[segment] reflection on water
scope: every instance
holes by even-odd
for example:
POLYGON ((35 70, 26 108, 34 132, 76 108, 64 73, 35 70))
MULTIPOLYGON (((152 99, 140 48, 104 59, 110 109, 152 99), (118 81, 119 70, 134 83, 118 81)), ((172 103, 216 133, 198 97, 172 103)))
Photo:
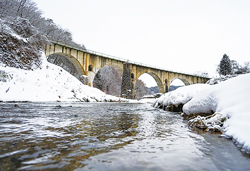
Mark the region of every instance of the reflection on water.
POLYGON ((16 107, 14 103, 0 103, 0 170, 90 170, 196 170, 249 170, 249 156, 245 156, 240 153, 230 140, 222 138, 218 138, 218 135, 202 134, 189 130, 185 120, 176 113, 167 112, 153 108, 147 104, 92 103, 80 103, 18 103, 16 107))

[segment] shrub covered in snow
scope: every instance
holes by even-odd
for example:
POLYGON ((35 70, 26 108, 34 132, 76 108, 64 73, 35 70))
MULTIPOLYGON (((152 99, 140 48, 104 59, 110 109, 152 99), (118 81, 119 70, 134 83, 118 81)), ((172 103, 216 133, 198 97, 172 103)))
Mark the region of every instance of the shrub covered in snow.
POLYGON ((221 75, 222 76, 212 78, 205 83, 211 85, 219 84, 219 83, 227 80, 235 77, 239 75, 233 74, 235 75, 225 75, 227 76, 221 75))

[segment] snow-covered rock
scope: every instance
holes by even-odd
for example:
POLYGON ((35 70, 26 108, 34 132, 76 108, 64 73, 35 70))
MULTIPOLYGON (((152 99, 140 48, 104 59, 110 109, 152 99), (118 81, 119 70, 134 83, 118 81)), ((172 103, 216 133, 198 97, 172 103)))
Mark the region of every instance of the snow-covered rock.
POLYGON ((194 84, 192 85, 181 87, 173 91, 166 93, 159 98, 155 100, 155 101, 153 104, 154 107, 164 107, 162 108, 172 105, 176 106, 181 104, 185 104, 189 101, 200 91, 208 87, 210 87, 210 85, 206 84, 194 84))

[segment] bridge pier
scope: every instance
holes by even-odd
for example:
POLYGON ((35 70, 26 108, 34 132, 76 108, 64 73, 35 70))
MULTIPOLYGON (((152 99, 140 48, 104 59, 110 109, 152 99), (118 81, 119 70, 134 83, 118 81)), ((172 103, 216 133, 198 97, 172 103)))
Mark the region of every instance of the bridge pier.
POLYGON ((132 99, 134 94, 134 91, 133 78, 131 78, 131 74, 130 65, 129 63, 124 63, 123 66, 122 84, 121 87, 121 97, 129 99, 132 99))

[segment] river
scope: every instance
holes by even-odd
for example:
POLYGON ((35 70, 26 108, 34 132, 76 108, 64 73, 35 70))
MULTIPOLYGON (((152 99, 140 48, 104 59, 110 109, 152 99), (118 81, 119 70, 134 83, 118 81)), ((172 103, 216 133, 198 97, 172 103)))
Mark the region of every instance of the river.
POLYGON ((249 155, 241 153, 239 149, 233 144, 232 140, 221 138, 219 134, 204 133, 203 131, 190 130, 187 126, 187 120, 183 119, 179 113, 169 112, 154 108, 147 104, 119 103, 91 103, 69 102, 38 102, 16 103, 2 103, 0 105, 0 171, 13 170, 74 170, 78 171, 87 170, 137 170, 200 170, 209 170, 213 171, 220 170, 250 170, 250 159, 249 155))

